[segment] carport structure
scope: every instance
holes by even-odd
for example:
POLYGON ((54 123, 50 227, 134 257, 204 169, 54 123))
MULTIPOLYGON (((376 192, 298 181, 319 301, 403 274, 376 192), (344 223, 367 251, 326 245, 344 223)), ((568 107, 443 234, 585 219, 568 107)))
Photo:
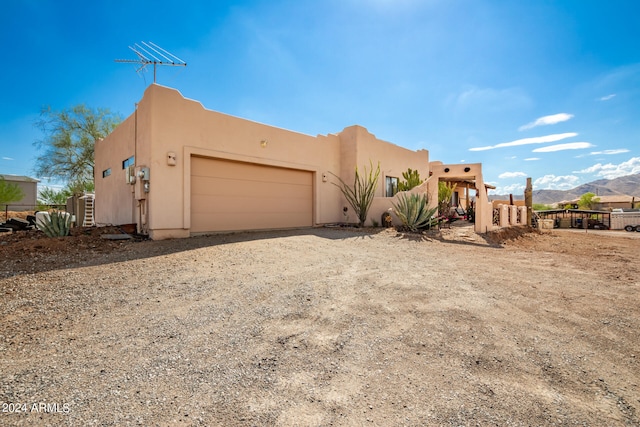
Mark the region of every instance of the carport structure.
POLYGON ((585 228, 586 223, 587 228, 598 229, 609 229, 611 225, 611 213, 607 211, 568 209, 558 209, 554 210, 536 211, 536 213, 540 219, 554 219, 554 228, 585 228))

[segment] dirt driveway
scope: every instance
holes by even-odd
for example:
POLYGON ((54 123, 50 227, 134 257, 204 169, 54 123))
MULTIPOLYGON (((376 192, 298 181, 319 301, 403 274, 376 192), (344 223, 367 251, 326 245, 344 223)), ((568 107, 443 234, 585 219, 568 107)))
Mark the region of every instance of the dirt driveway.
POLYGON ((544 234, 507 235, 486 240, 465 227, 455 227, 440 234, 407 235, 388 229, 365 230, 329 229, 209 236, 176 241, 110 242, 77 238, 6 242, 0 246, 0 401, 0 425, 43 425, 124 426, 128 425, 277 426, 581 425, 594 426, 640 425, 640 280, 638 264, 640 240, 620 233, 600 234, 551 231, 544 234))

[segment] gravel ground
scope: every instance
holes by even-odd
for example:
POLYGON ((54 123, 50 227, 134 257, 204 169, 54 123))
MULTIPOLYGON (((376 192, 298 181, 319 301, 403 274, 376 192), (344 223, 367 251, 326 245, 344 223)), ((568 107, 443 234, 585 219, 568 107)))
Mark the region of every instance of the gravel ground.
POLYGON ((64 239, 6 238, 0 246, 0 370, 0 426, 48 426, 335 426, 514 425, 611 426, 640 425, 640 282, 638 264, 640 241, 629 233, 508 232, 481 238, 462 224, 449 230, 425 235, 403 234, 391 229, 323 229, 219 235, 167 241, 106 241, 90 230, 64 239))

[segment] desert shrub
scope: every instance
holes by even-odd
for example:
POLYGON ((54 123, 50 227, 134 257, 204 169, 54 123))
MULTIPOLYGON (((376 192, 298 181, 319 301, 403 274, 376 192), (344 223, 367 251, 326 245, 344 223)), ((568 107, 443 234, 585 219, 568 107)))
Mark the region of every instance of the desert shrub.
POLYGON ((42 220, 39 227, 47 237, 62 237, 70 235, 71 221, 71 215, 65 212, 53 211, 49 213, 49 215, 42 220))
POLYGON ((353 187, 346 184, 339 176, 332 174, 338 179, 339 183, 334 183, 340 190, 349 204, 354 210, 359 220, 359 226, 363 226, 366 221, 368 212, 373 200, 375 191, 380 173, 380 164, 378 163, 377 168, 374 172, 372 163, 368 173, 365 166, 364 172, 361 176, 356 166, 353 187))
POLYGON ((398 203, 393 205, 395 213, 401 221, 403 225, 413 232, 423 229, 429 228, 437 223, 436 215, 438 207, 429 208, 429 198, 427 194, 409 194, 403 193, 398 198, 398 203))

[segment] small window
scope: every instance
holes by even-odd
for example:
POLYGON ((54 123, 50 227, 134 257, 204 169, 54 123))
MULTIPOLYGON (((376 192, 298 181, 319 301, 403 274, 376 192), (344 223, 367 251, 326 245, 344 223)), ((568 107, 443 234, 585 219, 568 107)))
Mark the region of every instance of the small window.
POLYGON ((386 191, 385 196, 388 197, 393 197, 398 191, 398 183, 399 181, 397 177, 386 177, 386 191))
POLYGON ((122 169, 127 169, 127 168, 135 163, 135 158, 136 157, 132 156, 122 162, 122 169))
POLYGON ((102 173, 102 177, 105 178, 111 175, 111 168, 109 168, 105 170, 102 173))

